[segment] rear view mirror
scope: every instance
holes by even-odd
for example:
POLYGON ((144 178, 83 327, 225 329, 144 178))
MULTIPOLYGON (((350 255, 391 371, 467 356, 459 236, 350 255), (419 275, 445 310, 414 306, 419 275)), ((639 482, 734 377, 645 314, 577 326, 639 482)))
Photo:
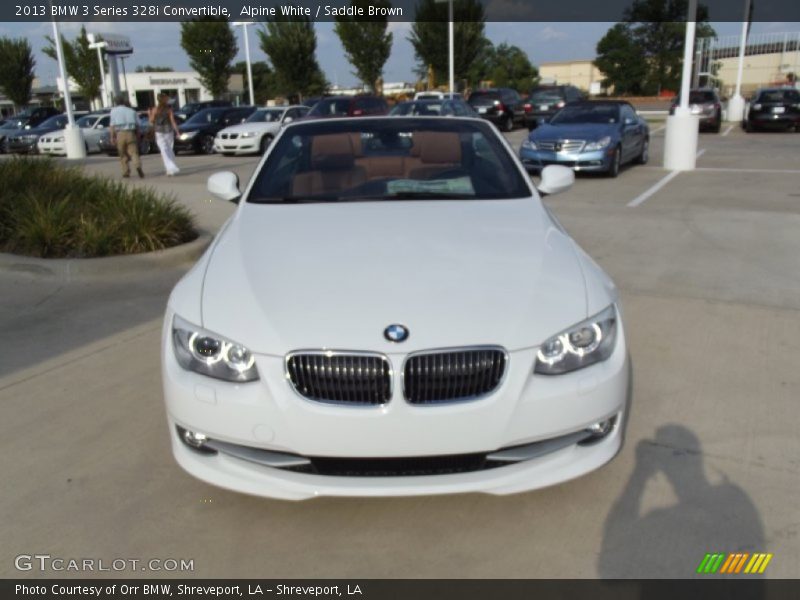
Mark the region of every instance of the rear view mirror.
POLYGON ((541 173, 541 181, 537 189, 543 195, 553 195, 561 193, 571 188, 575 180, 574 172, 569 168, 559 165, 549 165, 544 168, 541 173))
POLYGON ((210 176, 208 180, 207 187, 208 191, 214 196, 222 200, 238 203, 241 193, 239 189, 239 178, 235 173, 228 171, 216 173, 210 176))

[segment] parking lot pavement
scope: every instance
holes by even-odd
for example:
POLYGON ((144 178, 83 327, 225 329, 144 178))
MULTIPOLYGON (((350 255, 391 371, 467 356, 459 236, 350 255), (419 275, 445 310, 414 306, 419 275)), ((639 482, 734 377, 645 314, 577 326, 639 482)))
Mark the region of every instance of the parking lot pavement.
MULTIPOLYGON (((154 281, 76 282, 60 289, 48 281, 26 277, 21 295, 19 274, 0 273, 0 287, 13 292, 0 299, 0 329, 7 344, 0 354, 0 452, 4 457, 0 470, 7 492, 0 497, 0 513, 13 516, 0 523, 0 576, 20 576, 12 567, 15 554, 39 552, 64 557, 194 558, 194 576, 211 577, 689 577, 706 552, 761 551, 775 553, 766 576, 795 578, 800 560, 800 440, 797 436, 800 338, 800 173, 796 173, 800 134, 745 134, 737 129, 727 135, 701 135, 699 170, 670 177, 660 168, 663 133, 654 134, 652 165, 625 169, 618 179, 579 176, 573 191, 546 201, 568 230, 618 282, 634 366, 634 401, 626 446, 615 461, 593 474, 554 488, 508 497, 473 495, 395 499, 321 499, 296 504, 243 496, 207 486, 183 473, 171 459, 160 391, 157 305, 166 299, 169 275, 154 274, 154 281), (15 349, 29 361, 6 362, 15 349), (37 354, 36 347, 53 344, 53 352, 37 354), (85 303, 75 325, 69 314, 85 303), (631 201, 651 191, 644 202, 629 207, 631 201)), ((208 168, 233 165, 244 175, 254 160, 185 157, 186 175, 173 179, 150 177, 143 183, 176 192, 210 226, 229 215, 229 205, 207 202, 203 184, 208 168)), ((115 162, 94 157, 86 168, 114 175, 115 162)), ((510 135, 516 148, 525 132, 510 135)))

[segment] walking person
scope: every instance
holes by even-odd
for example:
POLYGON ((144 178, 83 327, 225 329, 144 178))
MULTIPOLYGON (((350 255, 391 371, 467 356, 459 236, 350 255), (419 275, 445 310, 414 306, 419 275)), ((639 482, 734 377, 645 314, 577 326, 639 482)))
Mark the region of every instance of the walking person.
POLYGON ((165 169, 168 176, 176 175, 180 170, 175 162, 174 145, 174 135, 178 135, 179 131, 175 119, 174 114, 169 102, 169 95, 161 93, 158 97, 158 103, 156 107, 152 107, 149 112, 149 119, 154 127, 156 142, 161 154, 165 169))
POLYGON ((130 163, 132 163, 140 178, 144 178, 144 173, 142 169, 138 148, 138 139, 139 125, 136 112, 129 105, 125 95, 121 94, 116 98, 115 106, 110 113, 110 123, 109 127, 111 144, 116 144, 122 169, 122 178, 130 177, 130 163))

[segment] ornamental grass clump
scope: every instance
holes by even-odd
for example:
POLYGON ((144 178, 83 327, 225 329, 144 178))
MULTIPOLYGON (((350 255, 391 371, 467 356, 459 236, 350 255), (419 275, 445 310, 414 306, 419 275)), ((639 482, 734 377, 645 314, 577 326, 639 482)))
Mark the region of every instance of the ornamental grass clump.
POLYGON ((105 178, 86 175, 80 168, 61 166, 52 160, 35 157, 18 157, 0 162, 0 251, 44 258, 83 258, 142 253, 168 248, 193 240, 197 235, 191 214, 173 198, 164 196, 148 188, 138 188, 105 178))

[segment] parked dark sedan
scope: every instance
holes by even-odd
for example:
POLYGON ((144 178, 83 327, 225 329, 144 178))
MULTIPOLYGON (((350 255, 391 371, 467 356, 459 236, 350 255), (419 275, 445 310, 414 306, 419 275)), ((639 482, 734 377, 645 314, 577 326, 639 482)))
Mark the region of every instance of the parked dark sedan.
POLYGON ((385 99, 381 97, 368 95, 357 95, 355 96, 332 96, 321 99, 313 106, 306 116, 307 119, 316 118, 345 117, 374 116, 386 115, 390 110, 385 99))
POLYGON ((19 130, 28 130, 38 126, 49 118, 61 114, 61 111, 53 107, 36 107, 28 109, 17 114, 6 118, 6 120, 0 128, 0 153, 7 152, 6 143, 9 136, 16 135, 19 130))
POLYGON ((518 92, 509 88, 492 88, 476 90, 470 96, 468 102, 479 115, 493 123, 500 129, 504 131, 512 131, 516 125, 522 125, 525 119, 524 104, 518 92))
POLYGON ((68 122, 68 117, 64 114, 59 114, 49 118, 42 122, 38 126, 27 129, 20 129, 13 132, 9 133, 5 141, 6 150, 8 153, 29 154, 37 153, 37 143, 40 136, 65 128, 68 122))
POLYGON ((533 88, 523 105, 524 113, 524 123, 529 129, 533 129, 539 124, 547 121, 551 118, 561 109, 567 105, 586 100, 586 94, 576 87, 569 85, 547 85, 533 88))
POLYGON ((648 163, 650 134, 648 125, 635 111, 629 103, 621 101, 587 101, 567 106, 559 111, 548 123, 541 125, 531 132, 520 147, 520 158, 528 170, 537 171, 550 164, 556 164, 570 167, 577 171, 602 172, 613 178, 619 174, 621 165, 629 162, 648 163))
POLYGON ((788 130, 794 128, 795 132, 800 132, 800 91, 793 88, 773 88, 759 90, 752 99, 745 120, 744 126, 747 132, 751 132, 761 129, 779 129, 788 130))
MULTIPOLYGON (((701 130, 705 129, 716 133, 720 132, 722 120, 722 107, 720 98, 716 90, 708 88, 702 89, 691 89, 689 96, 689 103, 692 114, 699 117, 701 130)), ((670 109, 670 114, 674 114, 675 110, 680 105, 680 97, 677 96, 670 109)))
POLYGON ((461 99, 456 98, 454 99, 420 99, 412 101, 402 102, 393 107, 389 114, 392 116, 447 116, 470 117, 480 118, 478 114, 471 106, 461 99))
POLYGON ((186 151, 191 151, 198 154, 212 154, 214 150, 214 140, 216 133, 224 128, 244 122, 256 109, 254 105, 229 108, 221 107, 204 109, 197 113, 179 126, 179 133, 176 137, 174 148, 175 152, 186 151))

